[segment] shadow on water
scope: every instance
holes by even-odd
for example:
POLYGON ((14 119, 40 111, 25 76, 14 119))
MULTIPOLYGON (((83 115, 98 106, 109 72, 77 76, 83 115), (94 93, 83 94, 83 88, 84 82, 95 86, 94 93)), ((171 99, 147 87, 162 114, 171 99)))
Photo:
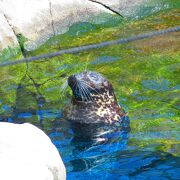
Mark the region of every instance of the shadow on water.
MULTIPOLYGON (((71 161, 66 163, 70 163, 73 167, 74 170, 78 168, 82 170, 88 169, 91 167, 87 167, 85 163, 80 163, 82 157, 85 158, 97 157, 97 158, 103 155, 107 155, 111 152, 115 152, 118 150, 122 150, 126 148, 128 141, 128 133, 130 129, 129 125, 129 121, 128 117, 124 118, 123 119, 123 123, 118 123, 118 122, 111 125, 103 124, 102 123, 96 124, 84 124, 71 122, 67 120, 57 120, 53 123, 53 127, 51 132, 49 132, 49 137, 50 135, 51 139, 59 150, 60 152, 62 149, 61 144, 62 140, 61 137, 68 137, 65 139, 69 139, 70 147, 74 147, 73 148, 71 152, 71 161), (63 133, 64 135, 61 134, 63 133)), ((85 162, 85 159, 81 161, 85 162)))
MULTIPOLYGON (((41 114, 40 114, 43 103, 45 103, 45 99, 42 95, 38 89, 39 86, 41 86, 37 83, 26 73, 23 77, 18 85, 17 84, 16 97, 15 102, 13 107, 12 108, 12 113, 11 120, 12 118, 13 122, 18 123, 30 122, 33 118, 33 117, 37 116, 38 120, 36 125, 38 125, 42 124, 42 119, 41 114), (33 89, 34 87, 35 91, 33 91, 33 89)), ((34 121, 31 123, 35 123, 35 121, 34 121)))

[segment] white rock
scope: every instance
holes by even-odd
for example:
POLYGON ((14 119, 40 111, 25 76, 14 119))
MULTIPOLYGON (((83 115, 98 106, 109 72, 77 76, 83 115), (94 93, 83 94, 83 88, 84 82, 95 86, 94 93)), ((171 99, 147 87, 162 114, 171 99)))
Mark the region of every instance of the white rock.
POLYGON ((96 0, 96 1, 106 5, 112 9, 118 12, 126 17, 127 16, 131 16, 137 9, 138 8, 144 4, 148 4, 148 1, 150 0, 96 0))
POLYGON ((51 19, 49 7, 49 1, 47 0, 14 0, 6 0, 6 1, 0 0, 1 1, 2 1, 2 10, 11 26, 16 34, 21 34, 27 38, 29 39, 29 43, 35 48, 36 48, 36 42, 41 40, 41 42, 46 41, 48 36, 49 37, 53 35, 53 32, 51 26, 51 19))
POLYGON ((3 180, 62 180, 66 180, 66 175, 65 168, 60 156, 57 150, 47 135, 42 131, 36 127, 32 125, 27 123, 19 125, 10 123, 0 122, 0 179, 3 180))
POLYGON ((96 3, 94 3, 88 0, 62 0, 60 4, 59 0, 50 0, 51 2, 52 19, 54 24, 55 33, 57 34, 62 33, 68 30, 69 27, 73 24, 77 22, 86 22, 93 16, 95 16, 102 13, 113 13, 102 6, 96 3))
POLYGON ((7 1, 0 0, 2 8, 2 10, 13 29, 16 34, 21 34, 30 40, 26 45, 27 49, 35 49, 39 45, 55 34, 62 33, 68 30, 68 29, 73 23, 81 21, 87 21, 90 16, 94 16, 100 13, 105 12, 110 12, 107 9, 97 4, 92 3, 87 0, 30 0, 5 0, 7 1))
POLYGON ((4 49, 9 47, 7 46, 15 47, 19 47, 19 46, 16 36, 13 31, 11 27, 9 25, 4 15, 0 9, 0 52, 4 49))
MULTIPOLYGON (((3 14, 6 18, 6 20, 0 21, 1 30, 3 26, 3 32, 6 31, 7 21, 12 29, 7 28, 7 35, 0 32, 1 38, 1 49, 7 46, 6 44, 12 44, 10 43, 4 43, 9 35, 9 30, 13 31, 16 35, 21 34, 27 38, 28 38, 28 42, 26 42, 25 47, 28 50, 36 49, 35 48, 43 43, 49 38, 56 34, 65 33, 71 25, 77 22, 91 22, 92 19, 100 14, 105 13, 113 14, 113 12, 104 6, 102 4, 106 4, 105 5, 125 16, 127 16, 135 11, 138 6, 148 1, 149 0, 95 0, 98 2, 103 3, 101 4, 92 1, 93 0, 0 0, 0 6, 3 14)), ((14 41, 12 41, 13 46, 14 41)))

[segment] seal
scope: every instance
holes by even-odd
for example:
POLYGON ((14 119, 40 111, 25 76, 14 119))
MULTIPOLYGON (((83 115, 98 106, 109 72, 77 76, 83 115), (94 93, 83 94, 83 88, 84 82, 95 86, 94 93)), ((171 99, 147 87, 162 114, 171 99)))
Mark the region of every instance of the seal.
POLYGON ((114 122, 121 122, 121 121, 126 115, 126 114, 119 104, 117 102, 116 96, 115 96, 112 84, 104 77, 99 73, 91 71, 86 71, 78 74, 74 74, 69 77, 68 78, 68 84, 71 88, 73 94, 72 99, 70 106, 67 107, 64 113, 64 116, 68 119, 74 122, 90 124, 95 123, 106 123, 111 124, 114 122))

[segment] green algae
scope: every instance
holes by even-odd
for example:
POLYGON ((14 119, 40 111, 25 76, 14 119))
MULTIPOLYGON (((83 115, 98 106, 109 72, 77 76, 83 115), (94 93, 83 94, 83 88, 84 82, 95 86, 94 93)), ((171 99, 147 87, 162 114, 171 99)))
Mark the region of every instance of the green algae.
POLYGON ((22 58, 22 56, 21 49, 18 47, 9 47, 4 49, 2 50, 4 51, 0 52, 0 62, 4 62, 8 60, 9 62, 9 60, 13 60, 22 58))

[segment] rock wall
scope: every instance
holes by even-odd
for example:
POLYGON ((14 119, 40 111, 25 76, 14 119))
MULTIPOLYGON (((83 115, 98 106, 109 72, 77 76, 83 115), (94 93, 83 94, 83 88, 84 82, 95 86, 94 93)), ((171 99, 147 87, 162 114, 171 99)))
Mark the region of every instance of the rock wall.
POLYGON ((17 35, 21 34, 29 40, 26 43, 26 49, 29 50, 35 49, 38 46, 47 40, 48 38, 58 34, 66 32, 71 25, 77 22, 88 22, 88 19, 103 13, 108 13, 110 14, 118 12, 123 14, 128 8, 141 3, 146 0, 96 0, 37 0, 0 0, 0 51, 10 46, 18 45, 17 35))
POLYGON ((14 47, 19 46, 16 36, 14 32, 10 26, 6 18, 3 13, 0 12, 0 52, 4 49, 8 47, 9 46, 10 46, 14 47))
POLYGON ((147 3, 148 5, 148 1, 151 2, 148 0, 88 0, 93 2, 96 3, 102 3, 100 4, 105 5, 107 6, 113 10, 116 11, 125 16, 127 16, 131 13, 133 13, 131 12, 137 9, 135 8, 141 5, 147 3))

